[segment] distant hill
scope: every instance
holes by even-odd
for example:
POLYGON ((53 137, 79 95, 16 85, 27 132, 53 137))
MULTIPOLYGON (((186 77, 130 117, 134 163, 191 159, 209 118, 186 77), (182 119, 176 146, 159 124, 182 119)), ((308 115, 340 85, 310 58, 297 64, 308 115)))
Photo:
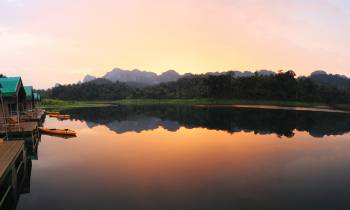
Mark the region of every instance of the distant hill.
MULTIPOLYGON (((164 82, 167 82, 174 81, 178 80, 181 76, 180 74, 173 70, 169 70, 159 75, 155 73, 147 71, 142 71, 137 69, 131 70, 125 70, 118 68, 116 68, 106 73, 102 78, 113 82, 117 81, 122 82, 124 82, 131 85, 132 86, 142 86, 140 87, 154 85, 164 82)), ((83 83, 86 82, 90 82, 97 79, 96 77, 90 75, 86 75, 82 81, 83 83)))
MULTIPOLYGON (((275 72, 268 70, 259 70, 254 72, 250 71, 244 71, 232 70, 228 70, 230 71, 218 72, 209 72, 204 75, 206 75, 217 76, 227 74, 229 72, 233 73, 233 74, 235 78, 242 77, 250 77, 255 75, 256 74, 265 76, 277 74, 275 72)), ((193 75, 189 73, 185 75, 187 76, 191 76, 193 75)))
MULTIPOLYGON (((148 71, 144 71, 136 69, 132 70, 125 70, 118 68, 114 68, 103 76, 100 78, 114 82, 118 81, 120 82, 124 82, 130 86, 140 88, 178 80, 183 77, 191 77, 196 74, 188 73, 182 75, 174 70, 170 70, 166 71, 159 75, 153 72, 148 71)), ((339 88, 350 88, 350 78, 343 75, 333 74, 329 74, 322 70, 317 70, 312 73, 308 78, 310 78, 314 81, 319 84, 338 87, 339 88)), ((255 75, 255 74, 267 76, 268 75, 275 75, 276 73, 272 71, 268 70, 259 70, 255 72, 248 71, 228 70, 230 71, 218 72, 209 72, 201 75, 216 76, 225 74, 229 72, 233 73, 235 78, 242 77, 250 77, 255 75)), ((93 81, 99 78, 90 75, 86 75, 82 81, 84 83, 93 81)))
POLYGON ((157 84, 157 81, 158 75, 152 72, 143 71, 136 69, 130 71, 117 68, 116 68, 111 71, 106 73, 103 77, 104 78, 114 82, 116 81, 125 82, 134 82, 148 84, 152 85, 153 84, 157 84))
POLYGON ((174 70, 169 70, 165 72, 164 72, 160 75, 158 77, 158 81, 159 83, 166 82, 175 81, 179 79, 180 77, 181 79, 181 75, 174 70))
POLYGON ((82 81, 83 83, 92 81, 98 78, 95 77, 90 75, 86 75, 82 81))
MULTIPOLYGON (((107 73, 101 78, 114 82, 116 81, 123 82, 135 87, 142 87, 156 85, 160 83, 170 82, 172 81, 176 81, 180 78, 183 77, 194 76, 190 73, 183 74, 185 75, 181 75, 174 70, 170 70, 166 71, 159 75, 155 73, 148 71, 144 71, 136 69, 132 70, 124 70, 119 68, 115 68, 107 73)), ((228 72, 233 72, 235 77, 245 77, 254 76, 255 72, 245 71, 243 72, 235 70, 236 71, 214 72, 209 72, 204 75, 220 75, 225 74, 228 72)), ((262 75, 271 75, 275 74, 275 72, 267 70, 260 70, 255 73, 262 75)), ((97 77, 89 75, 86 75, 82 81, 83 83, 92 81, 97 79, 97 77)))
POLYGON ((67 85, 61 85, 47 90, 46 96, 50 98, 65 100, 116 100, 129 98, 138 99, 230 99, 267 100, 309 102, 325 103, 333 105, 338 104, 350 104, 350 85, 349 78, 341 75, 332 75, 322 71, 317 71, 308 77, 300 77, 296 78, 293 71, 288 71, 276 73, 265 71, 250 72, 230 71, 224 73, 220 72, 195 75, 187 74, 181 75, 171 70, 159 75, 152 73, 135 70, 131 71, 116 69, 107 73, 104 77, 95 79, 89 82, 79 83, 67 85), (158 84, 162 81, 176 80, 174 79, 179 78, 176 82, 165 82, 158 84), (266 76, 254 76, 252 75, 264 74, 266 76))
POLYGON ((314 71, 309 77, 316 82, 320 84, 325 85, 332 86, 345 89, 350 88, 350 78, 347 77, 343 75, 333 74, 329 74, 326 72, 322 70, 317 70, 319 71, 314 71))

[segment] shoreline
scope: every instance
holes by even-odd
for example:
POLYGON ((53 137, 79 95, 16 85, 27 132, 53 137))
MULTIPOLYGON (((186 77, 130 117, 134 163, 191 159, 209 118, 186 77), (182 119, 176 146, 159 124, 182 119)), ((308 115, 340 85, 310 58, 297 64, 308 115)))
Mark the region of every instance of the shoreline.
POLYGON ((121 105, 167 105, 210 106, 221 106, 243 108, 261 108, 269 108, 280 109, 282 108, 293 109, 297 108, 301 110, 306 108, 309 109, 314 109, 322 111, 327 110, 329 111, 342 112, 346 113, 350 111, 350 105, 343 105, 339 104, 335 105, 331 105, 322 103, 298 102, 292 101, 285 101, 263 100, 251 100, 229 99, 126 99, 111 101, 66 101, 54 99, 44 99, 42 102, 42 107, 49 110, 61 110, 69 108, 101 107, 121 105), (263 107, 268 106, 270 107, 263 107))
POLYGON ((254 109, 258 109, 277 110, 282 110, 299 111, 316 112, 320 112, 339 113, 344 113, 349 114, 350 112, 350 111, 343 110, 330 108, 326 107, 299 107, 285 106, 265 105, 194 105, 195 107, 199 107, 206 108, 204 107, 224 108, 235 108, 254 109))

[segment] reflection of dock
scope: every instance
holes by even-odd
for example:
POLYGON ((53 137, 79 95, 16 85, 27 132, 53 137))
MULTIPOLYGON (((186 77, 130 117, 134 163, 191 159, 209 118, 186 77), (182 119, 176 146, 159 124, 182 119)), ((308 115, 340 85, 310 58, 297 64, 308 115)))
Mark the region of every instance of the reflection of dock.
POLYGON ((11 205, 17 201, 19 196, 20 190, 23 185, 28 172, 27 167, 27 163, 26 152, 24 148, 24 141, 6 141, 1 143, 0 144, 0 209, 11 209, 11 205))

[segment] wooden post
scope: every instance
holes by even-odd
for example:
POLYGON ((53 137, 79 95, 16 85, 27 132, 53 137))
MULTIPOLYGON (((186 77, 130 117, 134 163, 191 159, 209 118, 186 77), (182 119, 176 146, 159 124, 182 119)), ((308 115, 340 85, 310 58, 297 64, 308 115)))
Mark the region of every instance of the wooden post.
POLYGON ((18 187, 17 181, 18 183, 17 176, 17 171, 14 163, 11 170, 12 182, 11 181, 12 188, 11 186, 12 190, 12 196, 14 200, 17 200, 18 190, 17 185, 18 187))
POLYGON ((5 129, 6 140, 7 138, 8 140, 7 125, 5 112, 3 98, 1 93, 0 99, 1 97, 1 103, 3 115, 3 125, 5 129))

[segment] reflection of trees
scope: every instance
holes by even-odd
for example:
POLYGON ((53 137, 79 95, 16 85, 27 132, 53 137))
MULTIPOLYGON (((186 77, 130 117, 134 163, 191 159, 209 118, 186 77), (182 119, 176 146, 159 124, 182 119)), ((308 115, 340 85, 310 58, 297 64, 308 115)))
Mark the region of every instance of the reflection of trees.
POLYGON ((113 129, 113 126, 117 126, 126 121, 138 122, 136 129, 135 123, 130 123, 130 128, 126 122, 123 131, 140 131, 155 128, 162 126, 166 128, 168 124, 171 124, 171 130, 175 130, 181 126, 189 128, 200 127, 218 130, 223 130, 232 133, 242 131, 253 132, 259 134, 274 134, 281 136, 292 137, 294 134, 293 130, 305 131, 315 137, 322 137, 326 135, 341 135, 350 131, 350 115, 342 113, 313 112, 281 110, 247 109, 229 108, 220 108, 180 106, 121 106, 117 107, 87 108, 66 110, 73 118, 86 121, 90 123, 104 124, 113 129), (152 121, 147 121, 147 119, 152 119, 152 121))

